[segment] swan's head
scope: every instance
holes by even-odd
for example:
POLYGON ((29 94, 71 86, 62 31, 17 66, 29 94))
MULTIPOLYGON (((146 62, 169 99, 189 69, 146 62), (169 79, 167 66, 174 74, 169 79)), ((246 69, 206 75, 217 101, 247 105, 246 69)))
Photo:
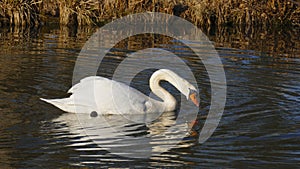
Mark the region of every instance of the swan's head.
POLYGON ((176 75, 173 75, 173 79, 169 81, 174 81, 173 83, 171 82, 182 94, 186 96, 186 99, 190 101, 196 105, 198 108, 199 106, 199 102, 198 95, 199 97, 198 91, 195 86, 190 83, 186 80, 174 73, 176 75))
POLYGON ((198 99, 199 97, 198 90, 190 83, 186 80, 182 78, 180 79, 182 80, 177 80, 178 84, 179 84, 178 87, 179 91, 181 91, 181 93, 185 95, 187 100, 191 101, 193 103, 198 107, 199 107, 199 99, 198 99))

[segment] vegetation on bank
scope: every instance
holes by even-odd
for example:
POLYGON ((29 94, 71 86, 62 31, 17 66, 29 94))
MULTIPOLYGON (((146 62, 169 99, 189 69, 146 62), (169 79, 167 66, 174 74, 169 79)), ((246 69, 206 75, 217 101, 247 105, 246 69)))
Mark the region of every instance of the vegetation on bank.
POLYGON ((199 26, 207 28, 218 25, 238 25, 251 26, 262 25, 260 26, 290 24, 300 26, 300 3, 293 0, 264 0, 260 1, 252 0, 17 0, 2 0, 0 3, 0 25, 31 25, 37 25, 48 22, 50 17, 59 19, 60 24, 67 25, 90 25, 100 23, 104 21, 120 17, 128 14, 142 12, 162 12, 172 14, 186 19, 194 23, 199 26))

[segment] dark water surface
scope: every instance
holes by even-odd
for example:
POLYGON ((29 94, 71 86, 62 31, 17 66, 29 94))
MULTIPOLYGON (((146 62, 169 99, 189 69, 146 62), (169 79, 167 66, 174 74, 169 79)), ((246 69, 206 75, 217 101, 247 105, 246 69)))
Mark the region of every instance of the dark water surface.
MULTIPOLYGON (((209 81, 203 67, 198 60, 191 57, 191 53, 185 47, 175 43, 170 38, 147 35, 133 37, 120 42, 113 50, 111 55, 107 56, 97 74, 110 78, 116 66, 121 62, 126 54, 147 47, 164 47, 177 54, 188 64, 195 75, 200 89, 201 104, 196 123, 190 133, 174 148, 165 151, 163 145, 173 144, 172 139, 173 133, 166 130, 175 123, 176 113, 166 113, 154 122, 148 125, 138 123, 130 125, 114 116, 107 117, 111 124, 127 132, 129 136, 140 137, 151 135, 157 153, 146 159, 140 159, 125 157, 110 153, 106 148, 114 146, 116 141, 125 139, 117 133, 107 133, 105 126, 99 126, 102 132, 97 144, 84 135, 84 129, 78 122, 76 115, 65 113, 58 109, 39 100, 40 97, 47 98, 60 98, 68 96, 67 91, 72 85, 72 75, 76 59, 81 49, 90 36, 95 32, 97 28, 81 28, 74 30, 65 27, 59 28, 55 25, 29 30, 23 30, 7 28, 0 28, 0 166, 6 168, 17 168, 44 167, 51 168, 76 166, 85 167, 113 167, 124 168, 128 167, 153 168, 171 166, 195 168, 204 167, 231 168, 242 168, 275 167, 298 168, 300 161, 300 33, 299 29, 261 31, 257 30, 220 30, 210 33, 209 38, 215 45, 224 65, 227 81, 227 101, 223 116, 217 129, 210 139, 201 145, 197 143, 198 134, 202 127, 209 109, 210 97, 209 81)), ((148 80, 153 70, 142 72, 133 80, 132 86, 145 93, 149 93, 148 80)), ((135 143, 133 147, 139 150, 139 144, 135 143)), ((175 90, 176 98, 181 97, 175 90)), ((173 87, 164 85, 172 91, 173 87)), ((180 127, 174 132, 181 132, 180 127)))

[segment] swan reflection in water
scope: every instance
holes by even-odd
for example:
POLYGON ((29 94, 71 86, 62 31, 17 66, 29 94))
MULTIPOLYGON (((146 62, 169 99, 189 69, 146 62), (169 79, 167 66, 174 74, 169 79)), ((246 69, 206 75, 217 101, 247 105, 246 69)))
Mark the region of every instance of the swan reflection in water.
MULTIPOLYGON (((154 121, 149 123, 149 119, 142 115, 123 116, 115 114, 111 115, 101 115, 93 116, 86 114, 80 114, 66 113, 53 120, 56 124, 62 124, 59 126, 68 126, 62 130, 67 130, 71 133, 70 137, 80 139, 71 143, 71 145, 69 146, 80 147, 91 144, 91 142, 96 143, 99 148, 98 150, 104 150, 112 154, 132 158, 150 158, 151 156, 155 156, 168 151, 173 148, 177 148, 188 147, 196 144, 196 136, 185 140, 183 139, 188 137, 192 127, 191 122, 176 120, 176 116, 174 112, 166 112, 154 121), (140 123, 135 122, 140 120, 140 123)), ((154 113, 148 117, 152 119, 158 115, 154 113)))

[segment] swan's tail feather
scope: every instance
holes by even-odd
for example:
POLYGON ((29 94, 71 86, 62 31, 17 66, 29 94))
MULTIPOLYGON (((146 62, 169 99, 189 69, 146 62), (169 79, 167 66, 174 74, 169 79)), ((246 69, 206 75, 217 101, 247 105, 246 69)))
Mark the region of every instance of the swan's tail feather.
POLYGON ((85 102, 81 100, 78 100, 75 102, 73 97, 68 97, 70 98, 56 99, 48 99, 40 98, 41 100, 51 104, 62 110, 66 112, 73 113, 89 113, 95 110, 90 107, 96 107, 94 106, 90 106, 90 104, 85 102))
POLYGON ((76 109, 74 104, 74 100, 70 98, 56 99, 48 99, 40 98, 41 100, 51 104, 57 107, 62 110, 67 112, 74 113, 76 112, 76 109))

